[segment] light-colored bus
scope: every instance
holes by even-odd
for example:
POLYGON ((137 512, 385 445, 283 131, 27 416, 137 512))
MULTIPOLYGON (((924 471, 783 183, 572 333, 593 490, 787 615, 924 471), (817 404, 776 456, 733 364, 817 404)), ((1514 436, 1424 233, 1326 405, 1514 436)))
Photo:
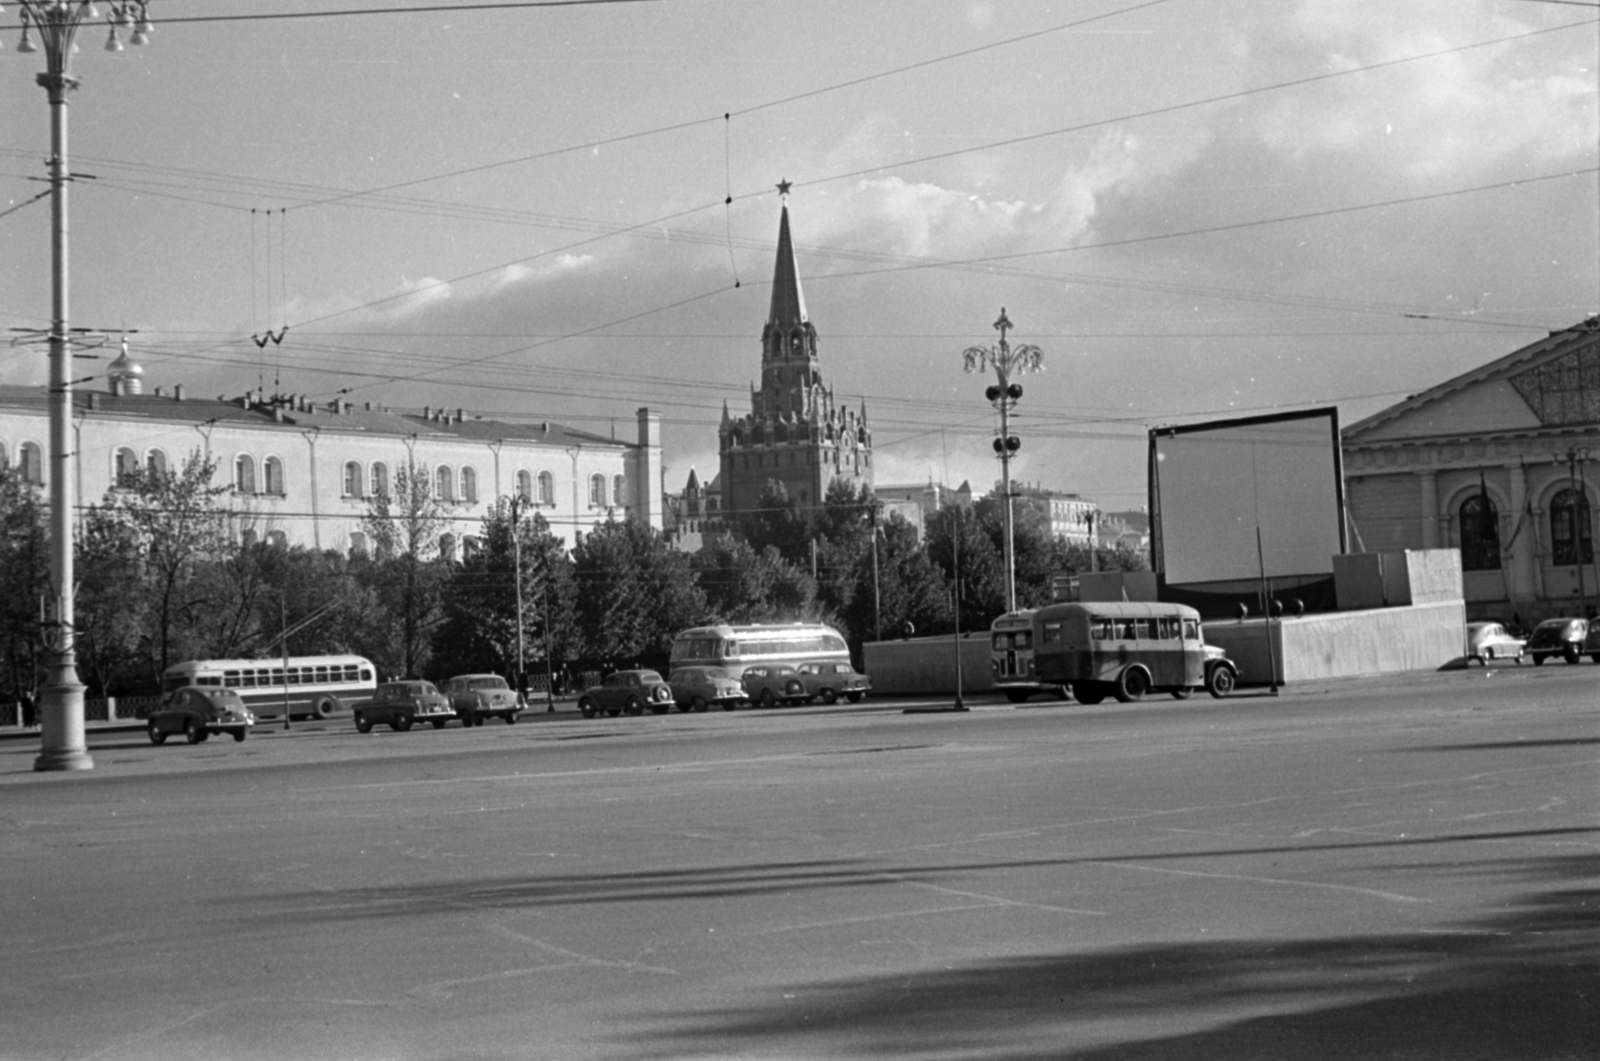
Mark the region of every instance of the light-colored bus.
POLYGON ((781 663, 796 665, 805 662, 850 662, 848 646, 842 635, 826 625, 796 623, 790 624, 716 625, 687 629, 676 635, 671 648, 672 670, 690 666, 710 666, 723 668, 732 679, 740 680, 746 666, 781 663))
POLYGON ((376 669, 369 660, 352 654, 268 659, 225 659, 189 661, 171 666, 162 674, 162 696, 188 685, 233 688, 258 718, 282 718, 286 703, 292 717, 308 716, 325 718, 356 703, 370 699, 376 687, 376 669))
POLYGON ((1167 692, 1182 700, 1201 687, 1220 699, 1233 690, 1239 670, 1219 649, 1205 644, 1199 612, 1185 605, 1137 602, 1057 603, 1038 609, 1033 616, 1036 671, 1040 680, 1068 684, 1075 698, 1086 704, 1097 704, 1112 694, 1122 703, 1137 701, 1150 691, 1167 692))
POLYGON ((1034 609, 1010 612, 996 618, 991 625, 991 650, 990 661, 994 687, 1013 703, 1021 703, 1035 693, 1046 692, 1065 698, 1068 692, 1065 684, 1041 682, 1036 673, 1033 624, 1034 609))

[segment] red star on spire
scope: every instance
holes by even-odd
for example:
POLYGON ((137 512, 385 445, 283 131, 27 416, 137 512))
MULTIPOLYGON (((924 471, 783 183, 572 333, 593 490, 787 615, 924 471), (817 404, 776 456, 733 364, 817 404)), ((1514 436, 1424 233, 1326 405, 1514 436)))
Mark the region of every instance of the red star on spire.
POLYGON ((776 186, 780 193, 780 195, 786 197, 789 193, 793 183, 786 180, 780 181, 776 186))

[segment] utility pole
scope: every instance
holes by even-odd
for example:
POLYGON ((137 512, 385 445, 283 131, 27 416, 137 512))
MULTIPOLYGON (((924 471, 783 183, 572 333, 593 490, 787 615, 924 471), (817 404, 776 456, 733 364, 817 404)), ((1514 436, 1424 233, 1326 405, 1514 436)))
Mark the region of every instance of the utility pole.
MULTIPOLYGON (((43 633, 48 655, 46 684, 41 690, 41 750, 33 766, 38 771, 88 770, 94 767, 86 745, 84 723, 84 688, 76 671, 74 596, 74 453, 71 445, 72 365, 69 324, 68 186, 73 178, 68 162, 67 96, 81 83, 70 72, 79 28, 100 18, 97 8, 88 0, 20 0, 23 35, 16 50, 24 55, 44 51, 47 71, 36 75, 36 83, 47 91, 51 123, 49 181, 52 203, 52 308, 49 347, 49 391, 51 530, 51 597, 43 633)), ((125 0, 109 4, 107 51, 121 51, 118 29, 131 30, 131 43, 144 44, 151 30, 144 0, 125 0)))

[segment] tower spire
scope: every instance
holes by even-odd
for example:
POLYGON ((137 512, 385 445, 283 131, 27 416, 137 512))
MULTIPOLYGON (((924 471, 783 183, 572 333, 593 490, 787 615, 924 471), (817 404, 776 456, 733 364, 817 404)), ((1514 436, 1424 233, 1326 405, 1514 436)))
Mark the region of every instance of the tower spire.
POLYGON ((783 199, 768 325, 786 330, 809 322, 791 239, 787 200, 790 181, 779 182, 778 187, 783 199))

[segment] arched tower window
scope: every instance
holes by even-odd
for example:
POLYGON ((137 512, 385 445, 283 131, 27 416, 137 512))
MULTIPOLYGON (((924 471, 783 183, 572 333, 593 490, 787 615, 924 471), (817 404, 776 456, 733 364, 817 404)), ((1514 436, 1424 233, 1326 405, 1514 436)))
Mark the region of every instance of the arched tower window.
POLYGON ((1497 509, 1492 499, 1483 494, 1472 494, 1463 501, 1458 509, 1460 546, 1463 570, 1498 570, 1501 566, 1501 558, 1497 509))
POLYGON ((120 487, 130 487, 136 478, 139 467, 138 457, 132 449, 123 447, 116 450, 114 458, 114 485, 120 487))
POLYGON ((1552 499, 1549 506, 1549 516, 1553 563, 1559 565, 1593 562, 1593 549, 1590 527, 1590 508, 1586 495, 1569 489, 1560 490, 1552 499))

